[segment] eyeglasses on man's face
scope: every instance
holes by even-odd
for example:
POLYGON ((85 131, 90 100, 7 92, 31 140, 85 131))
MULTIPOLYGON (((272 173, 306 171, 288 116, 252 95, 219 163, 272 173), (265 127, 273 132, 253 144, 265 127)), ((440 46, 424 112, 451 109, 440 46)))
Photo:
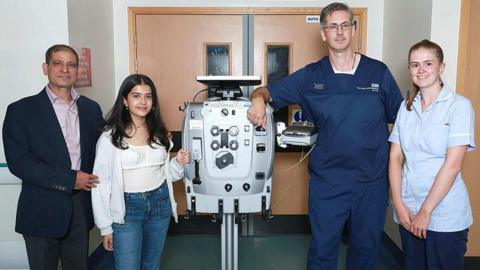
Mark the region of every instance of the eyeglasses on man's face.
POLYGON ((340 28, 343 31, 347 31, 352 29, 352 26, 355 24, 348 22, 343 22, 345 23, 337 24, 335 23, 327 25, 328 26, 321 27, 325 30, 329 32, 334 32, 339 31, 340 28))
POLYGON ((63 61, 57 60, 52 60, 50 64, 52 66, 57 69, 64 68, 66 65, 67 69, 74 69, 78 68, 78 64, 75 62, 70 62, 64 63, 63 61))

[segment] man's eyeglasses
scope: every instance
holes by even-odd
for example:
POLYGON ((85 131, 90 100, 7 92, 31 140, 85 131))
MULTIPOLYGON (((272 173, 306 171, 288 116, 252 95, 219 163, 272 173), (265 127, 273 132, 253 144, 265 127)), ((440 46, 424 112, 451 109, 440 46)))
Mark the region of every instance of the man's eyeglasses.
POLYGON ((351 29, 354 24, 349 22, 344 22, 346 23, 338 24, 331 24, 323 27, 321 28, 329 32, 335 32, 339 30, 340 29, 343 31, 347 31, 351 29))
POLYGON ((66 65, 68 69, 74 69, 78 68, 78 64, 74 62, 69 62, 65 63, 62 61, 52 60, 50 65, 54 67, 55 68, 62 68, 66 65))

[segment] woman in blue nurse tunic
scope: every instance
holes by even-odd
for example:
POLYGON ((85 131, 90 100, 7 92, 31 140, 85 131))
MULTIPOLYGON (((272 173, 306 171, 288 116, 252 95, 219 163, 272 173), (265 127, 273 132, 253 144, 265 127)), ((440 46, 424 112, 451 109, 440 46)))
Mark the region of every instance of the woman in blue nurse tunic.
POLYGON ((426 39, 410 47, 409 56, 409 70, 414 86, 412 95, 401 104, 393 130, 389 139, 391 143, 389 170, 389 177, 392 199, 395 212, 394 219, 399 225, 403 249, 405 256, 405 269, 464 269, 463 262, 466 249, 468 228, 473 221, 467 189, 461 175, 460 170, 465 153, 474 149, 474 112, 470 101, 442 82, 440 76, 445 68, 442 49, 436 44, 426 39))

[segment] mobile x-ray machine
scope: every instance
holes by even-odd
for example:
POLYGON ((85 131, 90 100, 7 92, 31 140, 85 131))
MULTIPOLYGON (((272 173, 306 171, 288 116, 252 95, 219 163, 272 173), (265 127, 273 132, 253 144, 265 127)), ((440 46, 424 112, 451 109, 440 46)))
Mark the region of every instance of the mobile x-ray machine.
POLYGON ((272 174, 274 159, 275 137, 275 129, 271 107, 267 106, 265 129, 253 125, 247 118, 247 111, 252 104, 247 97, 243 96, 240 86, 249 86, 261 84, 260 76, 198 76, 196 80, 208 86, 208 99, 203 102, 186 104, 182 141, 183 147, 190 149, 192 162, 186 166, 185 175, 185 184, 188 208, 186 216, 193 216, 197 213, 212 213, 216 221, 221 222, 221 246, 222 270, 238 270, 238 224, 247 213, 262 213, 263 217, 267 218, 271 216, 270 203, 272 188, 272 174))

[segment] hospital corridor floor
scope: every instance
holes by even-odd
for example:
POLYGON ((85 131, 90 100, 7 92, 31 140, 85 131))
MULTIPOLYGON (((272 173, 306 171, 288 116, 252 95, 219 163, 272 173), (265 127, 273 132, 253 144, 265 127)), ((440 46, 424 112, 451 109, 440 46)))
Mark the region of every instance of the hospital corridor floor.
MULTIPOLYGON (((238 270, 301 270, 306 268, 306 261, 310 238, 308 235, 268 235, 264 236, 239 237, 238 270)), ((220 236, 185 236, 169 236, 167 240, 162 258, 161 270, 212 270, 221 269, 221 247, 220 236)), ((387 241, 383 240, 375 264, 375 270, 398 270, 402 269, 399 260, 398 255, 389 248, 387 241)), ((113 259, 111 255, 98 249, 89 259, 90 270, 97 269, 107 270, 114 269, 113 264, 113 259)), ((343 243, 340 248, 338 269, 341 270, 345 269, 345 259, 347 248, 343 243)))

